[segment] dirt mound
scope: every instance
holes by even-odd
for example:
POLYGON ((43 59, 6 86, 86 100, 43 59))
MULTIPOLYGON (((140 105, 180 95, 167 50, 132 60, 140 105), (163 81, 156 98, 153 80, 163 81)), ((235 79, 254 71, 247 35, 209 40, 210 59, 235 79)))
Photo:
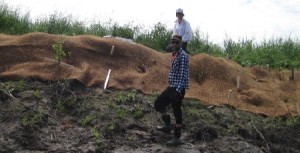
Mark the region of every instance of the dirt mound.
MULTIPOLYGON (((78 80, 86 86, 92 86, 103 87, 108 71, 111 68, 111 76, 109 80, 108 88, 120 89, 122 90, 137 89, 147 94, 158 93, 162 91, 167 85, 167 77, 170 65, 170 53, 161 53, 136 43, 124 39, 114 38, 102 38, 88 35, 76 36, 53 35, 42 33, 32 33, 20 36, 0 35, 0 78, 13 79, 33 78, 44 80, 74 79, 78 80), (59 39, 65 40, 63 47, 64 50, 71 52, 71 57, 64 59, 59 65, 55 59, 52 46, 59 39), (111 47, 114 46, 114 51, 111 56, 111 47)), ((200 55, 190 56, 190 88, 187 92, 186 97, 195 98, 200 100, 207 104, 219 105, 228 104, 240 109, 268 115, 285 115, 287 114, 298 115, 297 105, 300 104, 299 85, 299 80, 300 74, 296 70, 296 81, 289 81, 289 75, 286 71, 272 70, 264 68, 244 68, 234 62, 222 58, 212 57, 205 54, 198 54, 200 55)))

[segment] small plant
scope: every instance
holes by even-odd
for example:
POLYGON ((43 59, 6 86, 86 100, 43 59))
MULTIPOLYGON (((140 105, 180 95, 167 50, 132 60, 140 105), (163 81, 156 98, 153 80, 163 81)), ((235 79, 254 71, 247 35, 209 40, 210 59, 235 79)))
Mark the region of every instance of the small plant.
POLYGON ((128 102, 135 102, 137 101, 137 97, 136 92, 131 92, 127 94, 127 95, 123 93, 118 93, 115 99, 114 99, 118 105, 119 104, 120 104, 128 102))
POLYGON ((8 99, 10 97, 6 94, 12 92, 19 92, 25 90, 26 85, 24 80, 21 80, 17 82, 10 81, 4 84, 0 83, 0 101, 2 100, 4 101, 8 99))
POLYGON ((115 103, 113 101, 109 101, 108 106, 109 108, 114 109, 117 107, 115 103))
POLYGON ((96 118, 95 116, 86 115, 81 121, 81 124, 84 125, 88 125, 92 120, 96 118))
POLYGON ((117 114, 120 119, 124 119, 127 114, 127 110, 120 108, 119 108, 115 111, 117 111, 117 114))
POLYGON ((122 93, 118 93, 116 96, 115 100, 117 104, 121 104, 126 102, 127 101, 127 97, 122 93))
POLYGON ((135 107, 133 111, 134 118, 141 118, 143 115, 143 110, 142 112, 141 108, 137 107, 135 107))
POLYGON ((62 39, 59 40, 57 40, 56 43, 52 45, 52 47, 55 53, 55 57, 56 61, 60 64, 61 60, 65 57, 69 57, 71 54, 72 53, 64 50, 63 49, 64 40, 62 39))
POLYGON ((33 96, 37 98, 41 98, 41 91, 39 90, 35 90, 33 94, 33 96))
POLYGON ((3 90, 7 92, 12 90, 17 91, 23 91, 25 88, 25 82, 24 80, 20 80, 17 82, 9 81, 3 88, 3 90))
POLYGON ((57 95, 57 100, 56 107, 59 111, 74 112, 79 111, 75 109, 78 108, 79 108, 78 105, 76 97, 68 97, 62 94, 63 95, 57 95))
POLYGON ((115 126, 114 124, 109 124, 107 127, 108 130, 110 131, 114 131, 116 127, 115 126))
POLYGON ((128 140, 133 141, 137 139, 138 138, 134 135, 129 135, 128 138, 128 140))
POLYGON ((289 126, 295 125, 297 120, 295 117, 291 117, 291 116, 287 118, 286 121, 286 125, 289 126))
POLYGON ((137 101, 137 96, 135 91, 131 91, 133 92, 128 93, 127 98, 128 101, 135 102, 137 101))
POLYGON ((26 127, 35 128, 42 124, 45 121, 43 120, 45 116, 42 113, 38 112, 36 113, 35 113, 31 115, 27 115, 21 118, 20 122, 21 126, 26 127))
POLYGON ((59 111, 61 111, 65 110, 64 102, 60 99, 58 99, 58 101, 56 105, 56 107, 57 107, 59 111))
POLYGON ((102 144, 101 137, 101 133, 95 128, 97 127, 93 127, 92 129, 92 133, 95 139, 98 146, 101 146, 102 144))

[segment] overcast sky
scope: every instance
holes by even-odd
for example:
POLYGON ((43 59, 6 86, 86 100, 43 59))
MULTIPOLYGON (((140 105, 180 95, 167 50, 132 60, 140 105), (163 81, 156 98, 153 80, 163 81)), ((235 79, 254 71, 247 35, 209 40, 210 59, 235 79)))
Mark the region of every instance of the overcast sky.
POLYGON ((201 33, 207 34, 211 42, 218 43, 222 43, 224 39, 230 38, 237 41, 245 38, 254 39, 257 41, 266 40, 279 37, 284 38, 290 37, 296 39, 300 38, 300 0, 146 0, 58 0, 4 0, 4 2, 13 8, 19 8, 21 12, 29 12, 32 19, 41 18, 57 12, 63 13, 67 15, 71 15, 76 19, 87 22, 96 21, 107 21, 111 19, 121 25, 132 22, 135 25, 143 25, 150 28, 157 23, 160 22, 171 28, 176 18, 175 11, 178 8, 182 8, 185 14, 184 18, 190 22, 193 30, 199 29, 201 33))

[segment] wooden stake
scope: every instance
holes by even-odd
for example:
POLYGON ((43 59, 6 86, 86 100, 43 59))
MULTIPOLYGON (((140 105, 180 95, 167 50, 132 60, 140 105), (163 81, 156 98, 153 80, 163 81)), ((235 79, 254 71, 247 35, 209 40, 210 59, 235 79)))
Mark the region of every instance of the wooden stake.
POLYGON ((237 88, 239 91, 240 87, 240 78, 241 77, 237 76, 237 88))
POLYGON ((105 82, 104 86, 104 90, 106 90, 106 89, 110 75, 111 71, 111 69, 109 69, 105 82))
POLYGON ((114 52, 114 46, 112 46, 110 54, 112 56, 114 52))
POLYGON ((231 95, 232 91, 231 88, 228 92, 228 105, 230 103, 231 95))

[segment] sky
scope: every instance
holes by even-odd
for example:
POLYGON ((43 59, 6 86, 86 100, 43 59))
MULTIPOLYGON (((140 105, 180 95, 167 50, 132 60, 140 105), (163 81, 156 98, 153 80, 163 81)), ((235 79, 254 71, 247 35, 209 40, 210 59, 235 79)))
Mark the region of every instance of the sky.
POLYGON ((56 12, 66 15, 71 15, 75 20, 82 21, 88 24, 92 22, 106 22, 110 20, 116 22, 120 25, 131 23, 135 25, 140 25, 151 28, 159 22, 166 25, 171 30, 176 19, 175 13, 177 8, 182 8, 185 14, 184 18, 189 21, 193 31, 199 30, 200 34, 207 37, 210 42, 220 44, 226 39, 231 39, 235 41, 250 39, 259 42, 272 39, 281 38, 291 38, 296 39, 300 38, 300 0, 146 0, 57 0, 3 0, 9 7, 19 9, 21 13, 30 13, 30 18, 34 20, 40 18, 46 17, 56 12))

